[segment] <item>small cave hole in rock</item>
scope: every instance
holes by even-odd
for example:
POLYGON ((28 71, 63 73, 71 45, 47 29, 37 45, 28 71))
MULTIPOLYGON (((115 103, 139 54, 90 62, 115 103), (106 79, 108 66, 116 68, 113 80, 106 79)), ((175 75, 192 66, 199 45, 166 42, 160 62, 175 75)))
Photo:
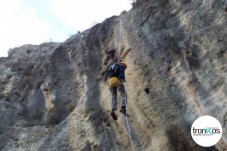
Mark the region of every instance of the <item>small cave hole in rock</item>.
POLYGON ((146 94, 149 94, 150 92, 149 88, 145 88, 144 90, 146 94))
POLYGON ((43 91, 47 92, 48 90, 48 88, 44 88, 43 91))
POLYGON ((110 126, 110 122, 107 122, 106 124, 109 128, 110 126))
POLYGON ((227 6, 225 9, 225 12, 227 12, 227 6))
POLYGON ((29 50, 26 50, 26 53, 29 53, 27 54, 31 53, 31 50, 27 49, 29 50))
POLYGON ((115 55, 116 50, 114 49, 110 49, 112 50, 106 51, 106 52, 108 56, 112 59, 116 56, 115 55))
POLYGON ((172 66, 168 66, 167 72, 168 71, 169 73, 172 68, 172 66))

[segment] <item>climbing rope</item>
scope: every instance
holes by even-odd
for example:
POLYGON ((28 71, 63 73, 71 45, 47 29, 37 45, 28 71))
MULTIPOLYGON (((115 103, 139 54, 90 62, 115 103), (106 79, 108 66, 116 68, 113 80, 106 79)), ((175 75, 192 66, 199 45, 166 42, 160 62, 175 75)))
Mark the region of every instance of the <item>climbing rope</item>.
POLYGON ((125 115, 126 119, 127 125, 130 141, 131 145, 131 150, 134 151, 132 139, 130 126, 129 123, 128 117, 127 114, 128 116, 127 109, 127 96, 126 91, 126 87, 123 83, 125 91, 125 98, 126 112, 126 117, 125 115))
MULTIPOLYGON (((119 17, 120 19, 119 25, 119 29, 118 42, 118 49, 120 55, 121 47, 122 33, 121 29, 122 25, 121 20, 121 13, 119 17)), ((119 54, 118 63, 120 62, 120 56, 119 54)))
MULTIPOLYGON (((126 113, 126 117, 125 115, 126 119, 128 132, 130 140, 131 146, 131 150, 134 151, 132 139, 130 126, 129 123, 128 117, 127 114, 128 116, 127 109, 127 95, 126 91, 127 93, 126 88, 126 87, 123 82, 124 87, 125 91, 125 99, 126 113)), ((120 18, 119 27, 119 31, 118 44, 118 48, 120 54, 121 48, 122 33, 122 28, 121 30, 122 25, 121 18, 121 13, 119 17, 120 18)), ((120 61, 124 61, 119 59, 121 59, 120 57, 118 60, 118 64, 119 62, 120 61)))
MULTIPOLYGON (((131 150, 134 151, 132 139, 131 135, 131 131, 128 118, 127 114, 128 116, 127 109, 127 96, 126 91, 127 93, 126 88, 126 87, 123 82, 124 87, 125 91, 125 98, 126 112, 126 117, 125 115, 126 119, 128 132, 130 140, 131 146, 131 150)), ((119 33, 118 42, 118 46, 119 54, 121 50, 121 46, 122 34, 122 28, 121 30, 122 25, 121 18, 121 13, 119 17, 120 18, 119 27, 119 33)), ((119 62, 121 58, 119 58, 118 60, 118 64, 119 62)), ((123 61, 122 59, 121 61, 123 61)))

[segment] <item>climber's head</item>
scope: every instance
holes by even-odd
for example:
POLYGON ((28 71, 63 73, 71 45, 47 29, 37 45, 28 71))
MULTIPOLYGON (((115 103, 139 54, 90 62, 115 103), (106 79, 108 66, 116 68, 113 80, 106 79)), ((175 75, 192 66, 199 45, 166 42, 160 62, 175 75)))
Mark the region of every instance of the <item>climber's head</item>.
POLYGON ((121 62, 119 63, 125 67, 125 70, 127 68, 127 64, 123 62, 121 62))

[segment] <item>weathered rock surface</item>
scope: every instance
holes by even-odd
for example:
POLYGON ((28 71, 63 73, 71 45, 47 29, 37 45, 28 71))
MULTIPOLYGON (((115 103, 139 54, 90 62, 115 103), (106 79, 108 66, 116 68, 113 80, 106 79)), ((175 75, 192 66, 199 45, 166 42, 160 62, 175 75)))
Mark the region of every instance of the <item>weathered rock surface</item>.
POLYGON ((226 10, 227 4, 226 0, 185 0, 173 1, 163 0, 159 1, 151 0, 138 0, 134 5, 133 9, 128 12, 123 12, 119 17, 115 16, 107 19, 102 23, 74 36, 62 43, 45 43, 38 46, 28 45, 10 50, 8 58, 0 58, 0 116, 1 120, 0 129, 0 151, 37 151, 80 151, 94 150, 101 151, 131 150, 130 139, 127 131, 126 118, 117 110, 118 121, 114 121, 110 116, 111 105, 111 96, 107 86, 103 79, 104 70, 113 57, 118 58, 124 56, 128 67, 126 73, 126 87, 128 94, 128 111, 130 115, 129 120, 134 150, 161 151, 213 151, 218 150, 227 151, 227 135, 226 131, 227 111, 227 14, 226 10), (200 147, 192 140, 190 132, 191 125, 195 119, 202 115, 210 115, 216 117, 223 125, 223 137, 216 146, 205 148, 200 147))

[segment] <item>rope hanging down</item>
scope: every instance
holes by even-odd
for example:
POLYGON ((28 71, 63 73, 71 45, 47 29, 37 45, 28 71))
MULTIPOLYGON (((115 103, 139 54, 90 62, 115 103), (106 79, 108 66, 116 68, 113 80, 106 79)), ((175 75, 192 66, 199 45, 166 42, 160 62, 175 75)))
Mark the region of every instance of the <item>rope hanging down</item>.
MULTIPOLYGON (((130 140, 131 146, 131 150, 134 151, 132 139, 131 134, 131 130, 129 124, 128 116, 127 115, 128 115, 127 112, 127 99, 126 88, 124 84, 125 92, 125 99, 126 105, 125 103, 126 107, 126 116, 125 115, 126 119, 128 132, 130 140)), ((119 27, 119 33, 118 42, 118 46, 119 54, 121 50, 121 46, 122 34, 122 29, 121 31, 122 24, 121 19, 121 15, 118 17, 120 18, 119 27)), ((120 57, 118 61, 119 63, 120 59, 120 57)), ((123 61, 122 59, 121 61, 123 61)))
MULTIPOLYGON (((122 25, 121 25, 121 15, 119 17, 120 18, 120 22, 119 23, 118 51, 119 51, 119 54, 120 54, 120 51, 121 51, 121 40, 122 40, 122 31, 121 31, 121 27, 122 25)), ((120 60, 120 57, 118 58, 118 63, 123 60, 120 60)), ((119 55, 120 56, 120 55, 119 55)))
POLYGON ((127 115, 128 115, 127 110, 127 96, 126 91, 126 87, 124 84, 125 91, 125 95, 126 105, 126 117, 125 115, 126 119, 127 125, 130 141, 131 145, 131 150, 134 151, 132 139, 131 134, 131 130, 129 124, 128 116, 127 115))

